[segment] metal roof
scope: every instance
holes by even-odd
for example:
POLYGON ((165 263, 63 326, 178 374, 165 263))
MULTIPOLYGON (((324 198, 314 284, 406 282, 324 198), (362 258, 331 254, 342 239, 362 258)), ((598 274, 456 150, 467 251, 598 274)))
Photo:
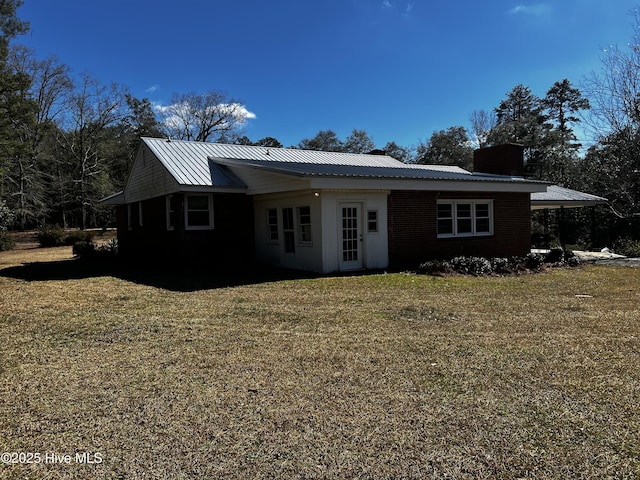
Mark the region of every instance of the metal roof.
POLYGON ((300 177, 318 176, 437 180, 480 181, 520 183, 545 183, 513 177, 473 173, 456 166, 406 164, 387 155, 359 154, 238 145, 233 145, 151 138, 145 137, 143 141, 181 185, 198 185, 236 187, 247 187, 226 166, 253 168, 300 177))
POLYGON ((322 163, 315 164, 299 162, 289 162, 256 160, 216 159, 214 160, 224 165, 254 168, 281 174, 303 177, 329 176, 336 177, 354 177, 387 179, 428 180, 485 181, 519 183, 545 183, 518 178, 472 173, 458 167, 442 168, 438 166, 405 164, 398 161, 399 165, 387 166, 353 165, 322 163))
POLYGON ((531 199, 532 209, 572 208, 588 206, 607 203, 609 201, 605 198, 574 190, 554 185, 549 185, 546 192, 537 192, 531 194, 531 199))
POLYGON ((179 184, 190 186, 205 186, 246 188, 243 182, 228 169, 208 159, 208 157, 213 156, 218 152, 215 144, 200 142, 177 141, 171 140, 145 137, 141 139, 146 144, 179 184))

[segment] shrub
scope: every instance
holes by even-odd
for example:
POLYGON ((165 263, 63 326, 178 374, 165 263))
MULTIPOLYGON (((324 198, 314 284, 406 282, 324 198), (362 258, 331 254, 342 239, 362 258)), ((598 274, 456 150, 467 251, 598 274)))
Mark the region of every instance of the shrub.
POLYGON ((12 211, 6 206, 6 202, 3 200, 0 204, 0 251, 10 250, 15 246, 15 242, 7 230, 14 220, 14 216, 12 211))
POLYGON ((528 253, 524 258, 524 263, 525 267, 529 270, 536 271, 540 270, 544 264, 544 257, 538 254, 534 253, 528 253))
POLYGON ((432 261, 428 261, 423 263, 419 266, 418 273, 426 274, 431 275, 448 274, 453 273, 453 269, 451 265, 448 261, 442 260, 434 260, 432 261))
POLYGON ((44 225, 38 229, 37 238, 39 242, 41 247, 54 247, 61 246, 65 244, 65 230, 58 226, 44 225))
POLYGON ((614 252, 628 257, 640 257, 640 240, 638 240, 627 238, 621 238, 616 241, 613 246, 612 249, 614 252))
POLYGON ((490 260, 491 264, 491 267, 494 273, 499 274, 509 274, 514 272, 514 268, 513 264, 509 259, 505 258, 494 258, 490 260))
POLYGON ((0 229, 0 251, 5 251, 13 249, 15 246, 15 242, 7 230, 0 229))
POLYGON ((572 267, 576 267, 580 266, 581 262, 580 260, 575 254, 572 250, 566 250, 564 254, 564 261, 566 266, 572 267))
POLYGON ((564 262, 564 250, 558 247, 554 247, 548 252, 544 258, 544 263, 550 263, 555 264, 564 262))
POLYGON ((451 264, 454 270, 460 273, 478 276, 491 274, 493 272, 491 262, 485 258, 481 257, 456 257, 451 260, 451 264))
POLYGON ((74 243, 72 249, 73 255, 78 257, 85 258, 93 255, 96 251, 95 245, 91 242, 83 241, 79 241, 74 243))
POLYGON ((117 239, 112 239, 103 245, 97 246, 91 241, 84 241, 76 242, 73 246, 73 254, 81 260, 102 261, 111 260, 118 254, 118 246, 117 239))
POLYGON ((94 236, 93 232, 91 232, 84 230, 75 230, 70 232, 66 233, 64 240, 64 245, 74 245, 79 242, 92 242, 94 236))
POLYGON ((106 255, 114 256, 118 254, 118 240, 115 238, 108 240, 105 244, 101 245, 98 250, 102 253, 106 255))

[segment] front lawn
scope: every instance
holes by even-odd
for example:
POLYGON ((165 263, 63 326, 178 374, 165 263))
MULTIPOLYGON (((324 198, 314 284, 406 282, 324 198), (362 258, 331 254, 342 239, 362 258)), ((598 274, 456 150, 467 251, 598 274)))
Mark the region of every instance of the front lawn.
POLYGON ((433 277, 399 273, 361 276, 241 280, 183 272, 140 274, 96 273, 69 260, 70 248, 3 251, 0 258, 0 452, 32 453, 31 458, 2 456, 1 479, 252 478, 637 478, 640 467, 640 269, 595 266, 514 277, 433 277))

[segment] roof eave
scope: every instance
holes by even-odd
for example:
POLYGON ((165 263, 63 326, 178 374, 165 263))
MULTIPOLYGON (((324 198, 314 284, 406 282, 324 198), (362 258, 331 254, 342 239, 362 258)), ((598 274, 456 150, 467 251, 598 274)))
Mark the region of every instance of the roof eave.
POLYGON ((109 205, 116 206, 125 204, 125 200, 124 191, 120 191, 106 197, 102 199, 98 200, 98 204, 109 205))

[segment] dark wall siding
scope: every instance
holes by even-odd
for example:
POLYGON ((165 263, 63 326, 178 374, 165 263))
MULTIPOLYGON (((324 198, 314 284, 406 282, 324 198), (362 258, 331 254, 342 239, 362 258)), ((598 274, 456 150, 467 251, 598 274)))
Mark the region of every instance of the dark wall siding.
POLYGON ((127 228, 127 206, 117 208, 118 237, 120 250, 123 255, 133 259, 165 261, 194 262, 204 262, 212 264, 234 264, 253 260, 254 255, 253 214, 253 203, 251 198, 243 194, 213 194, 214 228, 210 230, 184 230, 184 194, 174 194, 180 207, 176 210, 176 225, 173 231, 166 228, 166 200, 164 196, 143 201, 143 223, 139 224, 138 203, 132 204, 132 229, 127 228))
POLYGON ((447 259, 459 255, 493 257, 525 256, 530 250, 530 195, 526 193, 491 193, 445 192, 393 191, 388 198, 389 259, 391 268, 414 268, 420 263, 430 259, 447 259), (477 237, 438 239, 436 227, 436 205, 438 199, 486 199, 493 200, 494 210, 494 234, 487 237, 477 237))

